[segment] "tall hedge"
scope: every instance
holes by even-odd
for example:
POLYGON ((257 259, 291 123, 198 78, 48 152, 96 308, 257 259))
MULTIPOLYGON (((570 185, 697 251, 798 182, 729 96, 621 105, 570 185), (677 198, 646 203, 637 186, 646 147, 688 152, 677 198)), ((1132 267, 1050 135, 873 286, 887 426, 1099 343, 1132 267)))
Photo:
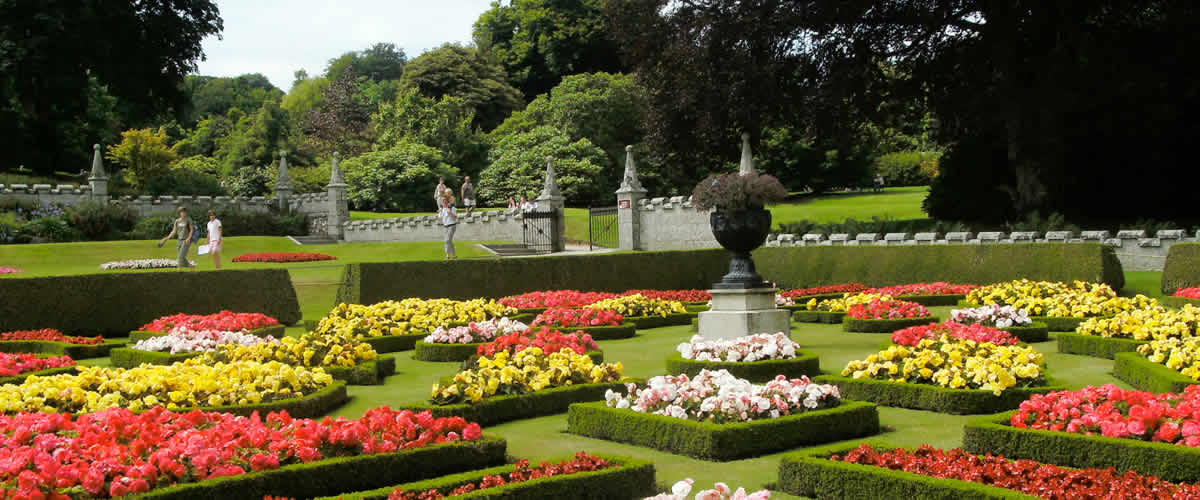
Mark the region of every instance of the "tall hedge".
POLYGON ((1170 247, 1161 278, 1161 287, 1163 294, 1172 295, 1180 288, 1195 287, 1200 286, 1200 243, 1177 243, 1170 247))
POLYGON ((301 320, 301 311, 289 273, 283 269, 158 272, 154 273, 134 272, 27 278, 4 278, 0 283, 0 331, 54 328, 71 335, 125 336, 156 318, 177 313, 208 314, 225 310, 262 313, 278 319, 282 324, 291 324, 301 320))
MULTIPOLYGON (((409 297, 440 297, 460 299, 505 296, 537 290, 568 289, 617 292, 635 288, 678 289, 708 288, 727 271, 730 254, 722 249, 555 256, 537 258, 423 262, 361 263, 346 265, 337 298, 339 302, 367 304, 409 297)), ((1063 281, 1081 280, 1106 282, 1118 289, 1124 285, 1123 271, 1111 247, 1095 243, 1049 244, 905 246, 769 247, 754 252, 759 273, 783 287, 815 286, 859 281, 874 286, 935 281, 990 283, 1020 278, 1063 281)))

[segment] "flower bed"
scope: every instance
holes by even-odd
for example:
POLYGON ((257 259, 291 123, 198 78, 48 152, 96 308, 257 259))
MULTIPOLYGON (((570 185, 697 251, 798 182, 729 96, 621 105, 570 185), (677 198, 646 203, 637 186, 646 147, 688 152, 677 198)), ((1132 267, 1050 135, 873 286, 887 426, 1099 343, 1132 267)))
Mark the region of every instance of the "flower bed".
POLYGON ((1011 461, 1002 456, 977 456, 960 449, 946 451, 925 445, 913 450, 878 442, 842 443, 785 456, 781 462, 779 488, 791 494, 822 498, 1027 498, 1031 495, 1046 498, 1192 498, 1200 496, 1200 485, 1168 483, 1155 477, 1132 473, 1120 474, 1111 469, 1072 469, 1026 460, 1011 461))
POLYGON ((772 380, 778 375, 793 378, 820 374, 818 357, 814 354, 798 351, 799 345, 792 341, 787 334, 781 332, 776 334, 759 334, 724 340, 705 341, 703 337, 696 335, 687 343, 677 345, 677 353, 670 355, 666 361, 667 374, 696 376, 703 370, 726 370, 735 377, 757 382, 772 380))
MULTIPOLYGON (((747 493, 744 487, 740 487, 735 491, 723 482, 716 482, 713 489, 703 490, 697 493, 695 498, 703 500, 769 500, 771 492, 764 489, 751 493, 747 493)), ((695 481, 691 478, 687 478, 674 484, 670 493, 664 493, 651 497, 644 498, 643 500, 687 500, 695 481)))
POLYGON ((68 356, 42 356, 26 353, 0 353, 0 384, 13 384, 23 382, 27 377, 35 375, 44 376, 73 372, 76 362, 68 356))
POLYGON ((792 312, 792 321, 803 323, 816 323, 837 324, 842 323, 846 315, 846 312, 811 310, 798 310, 792 312))
POLYGON ((586 354, 592 351, 599 351, 599 347, 588 334, 566 334, 543 327, 538 329, 532 329, 505 335, 497 338, 489 343, 479 346, 476 355, 483 357, 494 358, 500 351, 507 351, 511 356, 530 347, 540 348, 546 355, 565 350, 579 354, 586 354))
POLYGON ((636 335, 637 326, 633 323, 629 322, 624 322, 619 325, 613 326, 580 327, 564 328, 555 328, 556 331, 567 333, 581 333, 590 335, 595 340, 613 340, 631 338, 636 335))
POLYGON ((1136 352, 1139 347, 1148 343, 1143 341, 1121 338, 1111 338, 1065 332, 1058 332, 1055 336, 1058 352, 1066 354, 1072 354, 1111 359, 1118 353, 1125 352, 1136 352))
POLYGON ((0 266, 0 275, 9 274, 15 274, 24 273, 25 271, 21 269, 0 266))
POLYGON ((841 400, 837 387, 812 383, 807 377, 792 379, 779 376, 763 385, 756 385, 746 380, 738 378, 723 370, 712 371, 704 370, 694 378, 683 375, 676 376, 670 375, 650 378, 645 388, 639 389, 635 383, 626 384, 627 392, 624 396, 611 390, 605 394, 606 405, 613 408, 630 410, 638 413, 659 415, 688 420, 721 424, 748 422, 756 420, 780 418, 782 416, 838 406, 841 400))
POLYGON ((940 322, 940 318, 933 316, 910 318, 888 319, 863 319, 853 318, 847 315, 842 320, 842 326, 844 331, 862 333, 892 333, 898 330, 915 326, 931 324, 940 322))
MULTIPOLYGON (((1077 281, 1069 283, 1022 280, 1017 280, 980 287, 967 294, 967 303, 974 305, 1008 305, 1025 310, 1032 316, 1051 318, 1070 318, 1082 320, 1083 318, 1112 315, 1124 311, 1149 308, 1158 305, 1157 300, 1141 295, 1130 298, 1118 296, 1108 284, 1077 281)), ((1053 321, 1039 320, 1048 323, 1052 331, 1071 331, 1076 325, 1072 325, 1071 330, 1055 330, 1060 324, 1053 321)))
POLYGON ((864 292, 872 288, 860 283, 847 283, 842 284, 787 290, 780 293, 782 295, 789 298, 808 297, 818 295, 828 295, 835 294, 842 296, 847 293, 853 293, 864 292))
POLYGON ((1114 354, 1113 375, 1117 378, 1128 383, 1132 386, 1142 390, 1159 393, 1166 392, 1183 392, 1188 386, 1200 383, 1176 370, 1155 362, 1151 362, 1144 356, 1135 352, 1122 352, 1114 354))
POLYGON ((1191 338, 1197 334, 1200 321, 1200 308, 1186 304, 1181 310, 1168 310, 1159 306, 1138 310, 1123 312, 1111 317, 1089 319, 1081 323, 1077 329, 1077 334, 1058 335, 1059 350, 1066 353, 1081 354, 1112 359, 1115 353, 1135 351, 1141 346, 1153 340, 1191 338))
MULTIPOLYGON (((480 499, 504 498, 508 500, 519 499, 570 498, 604 500, 612 498, 625 498, 650 494, 656 489, 654 465, 647 461, 598 453, 593 458, 602 459, 611 466, 596 469, 569 459, 562 460, 548 467, 546 462, 536 469, 529 469, 526 459, 515 465, 508 465, 450 475, 433 479, 372 490, 319 498, 316 500, 388 500, 394 492, 401 490, 410 493, 434 490, 451 493, 471 486, 471 498, 480 499)), ((427 497, 409 496, 398 498, 440 498, 429 493, 427 497)))
POLYGON ((694 289, 688 290, 627 290, 620 295, 641 295, 648 298, 661 300, 676 301, 687 303, 706 303, 712 299, 712 295, 708 290, 694 289))
POLYGON ((85 337, 67 336, 55 329, 42 329, 5 332, 0 334, 0 352, 15 353, 34 353, 70 356, 74 360, 107 356, 111 350, 125 344, 124 340, 117 341, 107 340, 99 336, 95 337, 85 337))
POLYGON ((330 255, 318 253, 284 252, 267 252, 263 253, 253 253, 240 255, 232 259, 232 262, 262 262, 281 263, 304 262, 319 261, 336 260, 336 257, 330 255))
POLYGON ((692 320, 698 318, 698 312, 687 312, 683 313, 674 313, 664 317, 655 315, 649 316, 626 316, 626 321, 633 324, 637 330, 643 330, 671 326, 681 326, 690 324, 692 320))
POLYGON ((1187 305, 1200 306, 1200 287, 1191 287, 1189 288, 1180 288, 1171 296, 1165 297, 1160 301, 1164 304, 1173 307, 1180 308, 1187 305))
POLYGON ((523 323, 504 318, 479 322, 473 322, 468 325, 449 328, 440 327, 431 334, 416 343, 413 359, 434 362, 464 361, 475 355, 481 347, 503 336, 528 331, 528 326, 523 323))
POLYGON ((969 340, 979 343, 990 343, 996 345, 1014 345, 1019 343, 1020 339, 1005 331, 989 327, 979 323, 967 325, 953 321, 945 321, 945 322, 907 328, 896 331, 892 334, 891 340, 894 344, 912 347, 916 347, 921 340, 938 340, 944 335, 951 338, 969 340))
POLYGON ((1031 326, 1032 322, 1027 311, 1007 305, 1002 306, 993 304, 980 307, 951 310, 950 319, 955 322, 966 325, 978 324, 989 327, 1000 329, 1015 327, 1031 326))
POLYGON ((866 293, 846 293, 839 297, 821 299, 813 297, 804 304, 804 310, 793 311, 793 320, 798 322, 825 323, 841 323, 850 307, 860 304, 868 304, 877 299, 890 300, 891 296, 884 296, 866 293))
POLYGON ((897 285, 887 287, 873 288, 869 292, 883 295, 887 295, 927 306, 943 306, 954 305, 966 297, 967 293, 980 286, 971 284, 957 284, 942 282, 934 282, 932 283, 921 283, 897 285))
POLYGON ((656 317, 667 318, 671 316, 686 315, 688 312, 682 302, 648 298, 637 294, 601 300, 586 307, 593 309, 611 311, 623 315, 625 319, 636 323, 639 317, 656 317))
POLYGON ((939 319, 931 315, 925 307, 917 303, 891 299, 874 298, 869 302, 850 305, 843 320, 843 330, 851 332, 878 333, 890 333, 900 329, 923 324, 936 323, 939 319))
POLYGON ((102 336, 90 337, 68 336, 55 329, 42 329, 38 330, 31 330, 13 331, 0 333, 0 342, 7 341, 40 341, 64 343, 79 345, 96 345, 103 344, 105 341, 102 336))
POLYGON ((186 326, 198 330, 243 331, 253 331, 272 327, 281 326, 278 320, 262 313, 237 313, 226 310, 217 313, 205 315, 179 314, 161 317, 142 326, 139 331, 149 332, 166 333, 179 326, 186 326))
POLYGON ((38 464, 6 469, 0 479, 13 485, 16 493, 47 495, 57 491, 98 499, 134 494, 142 498, 261 498, 266 493, 307 495, 338 492, 341 487, 353 484, 381 485, 395 480, 395 473, 414 479, 504 462, 504 441, 482 436, 478 425, 455 419, 440 420, 385 408, 370 409, 362 419, 296 419, 283 412, 249 418, 214 412, 171 413, 160 407, 138 414, 121 408, 77 417, 64 414, 23 413, 0 419, 0 433, 10 436, 3 444, 7 455, 22 456, 37 451, 32 439, 54 442, 55 454, 38 458, 38 464), (344 474, 346 467, 354 468, 356 474, 344 474))
POLYGON ((819 357, 815 354, 797 349, 795 357, 786 359, 761 360, 752 362, 704 361, 685 359, 678 353, 673 353, 666 358, 666 373, 679 375, 684 374, 690 376, 698 375, 702 370, 725 370, 737 377, 756 382, 763 382, 774 379, 778 375, 783 375, 789 378, 797 378, 803 376, 815 376, 821 373, 819 357))
POLYGON ((552 308, 574 308, 587 306, 602 300, 618 297, 618 294, 602 292, 583 292, 572 290, 557 290, 555 291, 536 291, 514 296, 506 297, 499 299, 499 303, 511 307, 523 309, 552 308))
POLYGON ((1172 296, 1178 297, 1194 299, 1200 299, 1200 287, 1191 287, 1187 288, 1179 288, 1172 296))
POLYGON ((502 305, 493 300, 477 299, 469 301, 457 301, 446 299, 433 299, 427 300, 411 298, 400 301, 386 301, 368 306, 340 304, 321 320, 315 331, 322 334, 347 333, 360 337, 380 353, 413 349, 417 341, 423 339, 439 327, 458 326, 516 314, 516 309, 502 305))
POLYGON ((538 315, 529 326, 546 326, 557 329, 598 326, 618 326, 624 323, 624 318, 622 314, 607 310, 587 308, 550 308, 538 315))
MULTIPOLYGON (((124 270, 147 269, 177 268, 177 261, 172 259, 136 259, 134 260, 127 260, 107 262, 98 266, 102 270, 124 270)), ((194 267, 196 265, 195 261, 188 260, 189 264, 194 267)))
POLYGON ((224 345, 238 345, 251 346, 264 343, 279 343, 278 339, 270 336, 262 337, 239 331, 228 331, 204 329, 196 329, 183 324, 174 328, 165 335, 157 336, 138 341, 129 348, 136 350, 166 353, 170 354, 211 352, 217 350, 224 345))

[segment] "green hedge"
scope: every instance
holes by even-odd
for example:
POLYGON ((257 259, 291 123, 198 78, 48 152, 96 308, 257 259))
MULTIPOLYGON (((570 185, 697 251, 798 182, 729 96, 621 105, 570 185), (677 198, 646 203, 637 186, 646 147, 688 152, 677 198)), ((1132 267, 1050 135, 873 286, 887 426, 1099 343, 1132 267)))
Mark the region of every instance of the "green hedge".
POLYGON ((786 375, 789 379, 804 376, 815 376, 820 374, 819 357, 813 353, 802 351, 797 351, 797 357, 789 359, 765 360, 750 362, 733 362, 701 361, 684 359, 677 351, 666 358, 666 372, 671 375, 686 374, 694 378, 702 369, 715 370, 725 369, 734 376, 755 382, 763 382, 772 380, 778 375, 786 375))
POLYGON ((842 319, 843 330, 848 332, 871 333, 892 333, 898 330, 906 328, 940 322, 940 318, 934 316, 914 318, 880 319, 860 319, 851 317, 847 315, 842 319))
POLYGON ((58 355, 65 355, 77 360, 82 359, 96 358, 108 356, 111 350, 126 345, 125 339, 106 339, 103 344, 88 345, 72 344, 64 342, 42 341, 0 341, 0 352, 13 353, 34 353, 58 355))
POLYGON ((1083 355, 1102 358, 1113 359, 1115 354, 1121 352, 1135 352, 1139 346, 1150 343, 1147 341, 1142 341, 1126 338, 1109 338, 1092 335, 1087 335, 1075 333, 1061 332, 1056 334, 1057 348, 1060 353, 1083 355))
POLYGON ((1200 381, 1194 380, 1164 365, 1151 362, 1138 353, 1123 352, 1114 354, 1114 361, 1113 375, 1117 378, 1140 390, 1157 393, 1164 393, 1168 392, 1181 393, 1190 385, 1199 385, 1200 381))
POLYGON ((1170 246, 1164 266, 1161 279, 1161 290, 1164 295, 1173 295, 1180 288, 1187 288, 1200 286, 1200 243, 1177 243, 1170 246))
MULTIPOLYGON (((712 249, 580 255, 562 255, 520 259, 498 259, 433 262, 427 261, 346 264, 336 302, 366 304, 411 297, 441 297, 463 299, 482 297, 498 298, 537 290, 569 289, 616 292, 637 288, 654 289, 707 289, 727 271, 730 254, 722 249, 712 249), (460 283, 475 283, 473 287, 461 287, 460 283)), ((991 283, 1023 278, 1039 280, 1106 282, 1118 289, 1124 286, 1124 274, 1111 246, 1094 243, 1037 243, 1018 245, 869 246, 764 247, 753 254, 759 273, 785 288, 859 282, 880 286, 937 281, 991 283)))
MULTIPOLYGON (((938 478, 880 467, 829 460, 829 455, 843 455, 864 443, 856 442, 829 445, 782 456, 779 468, 778 490, 800 496, 825 499, 927 499, 938 500, 1033 499, 1038 498, 1015 491, 968 481, 938 478)), ((891 450, 901 447, 879 441, 865 442, 877 449, 891 450)))
POLYGON ((698 319, 698 313, 694 312, 688 313, 680 313, 668 315, 667 317, 657 316, 639 316, 625 317, 624 320, 634 324, 638 330, 642 330, 670 326, 674 326, 689 325, 693 319, 698 319))
POLYGON ((1008 388, 998 397, 988 390, 968 389, 956 389, 926 384, 912 384, 873 379, 857 379, 835 375, 822 375, 812 379, 817 382, 837 385, 843 398, 855 400, 868 401, 887 406, 934 411, 939 413, 960 414, 976 414, 995 413, 1016 408, 1032 395, 1068 389, 1060 384, 1034 387, 1008 388))
POLYGON ((71 375, 77 374, 77 370, 76 366, 65 366, 67 367, 52 368, 38 371, 22 373, 14 376, 4 377, 0 377, 0 385, 9 384, 22 384, 28 377, 33 376, 45 377, 49 376, 70 374, 71 375))
MULTIPOLYGON (((248 331, 249 334, 261 337, 271 336, 279 340, 286 335, 286 325, 276 325, 248 331)), ((135 343, 149 338, 167 335, 167 332, 160 332, 136 330, 129 333, 129 343, 135 343)))
POLYGON ((1200 299, 1189 298, 1187 297, 1165 296, 1159 299, 1161 303, 1169 307, 1179 309, 1186 305, 1190 305, 1200 307, 1200 299))
POLYGON ((386 353, 413 350, 416 343, 428 336, 428 334, 420 333, 422 334, 392 335, 377 337, 367 337, 359 339, 375 348, 377 353, 386 353))
POLYGON ((123 368, 131 368, 136 367, 144 363, 148 363, 154 365, 168 365, 202 355, 204 353, 199 352, 191 353, 180 353, 174 354, 163 352, 146 351, 130 348, 117 348, 110 351, 110 362, 114 367, 123 368))
POLYGON ((846 312, 822 311, 796 311, 792 313, 792 321, 803 323, 814 323, 837 324, 842 323, 846 315, 846 312))
POLYGON ((344 381, 351 385, 379 385, 384 383, 386 377, 395 374, 396 361, 394 356, 388 355, 382 355, 373 360, 360 363, 352 367, 323 367, 321 368, 335 379, 344 381))
POLYGON ((634 323, 626 322, 616 326, 598 326, 563 328, 554 328, 554 330, 565 333, 574 333, 577 331, 582 331, 592 336, 593 340, 613 340, 631 338, 635 336, 637 327, 634 323))
POLYGON ((801 296, 791 298, 797 306, 804 306, 811 300, 815 299, 819 302, 823 300, 843 298, 846 293, 830 293, 826 294, 821 294, 801 296))
POLYGON ((956 306, 960 301, 965 299, 966 294, 944 294, 942 295, 919 295, 895 297, 896 299, 905 301, 914 302, 928 307, 943 306, 956 306))
POLYGON ((226 310, 262 313, 275 318, 284 324, 292 324, 302 319, 299 304, 288 270, 283 269, 255 269, 161 273, 133 272, 26 278, 6 278, 0 281, 0 297, 24 297, 29 300, 0 300, 0 331, 54 328, 71 335, 123 336, 160 317, 177 313, 208 314, 226 310))
POLYGON ((301 498, 310 498, 317 495, 336 495, 342 492, 381 487, 401 481, 412 481, 502 464, 505 460, 506 442, 501 438, 485 435, 482 439, 468 442, 460 441, 373 455, 329 458, 305 464, 290 465, 277 469, 211 479, 153 490, 137 497, 152 500, 191 500, 199 498, 230 500, 260 500, 267 495, 301 498))
POLYGON ((1015 326, 999 329, 1009 333, 1025 343, 1031 343, 1044 342, 1049 340, 1049 328, 1047 324, 1033 320, 1029 326, 1015 326))
MULTIPOLYGON (((413 359, 422 361, 435 362, 460 362, 465 361, 478 354, 478 347, 488 343, 453 344, 431 343, 420 341, 416 345, 416 349, 413 355, 413 359)), ((588 351, 588 356, 592 358, 594 363, 602 363, 604 359, 602 351, 588 351)))
POLYGON ((792 448, 868 436, 879 433, 879 419, 876 405, 857 401, 845 401, 837 407, 768 419, 725 424, 702 422, 608 407, 604 401, 571 405, 567 418, 568 432, 584 436, 633 444, 707 460, 729 460, 758 456, 792 448))
POLYGON ((1074 332, 1080 324, 1090 318, 1060 317, 1036 316, 1031 316, 1030 320, 1046 324, 1049 332, 1074 332))
MULTIPOLYGON (((640 498, 654 495, 656 491, 654 466, 651 462, 625 457, 602 454, 593 454, 620 466, 601 470, 538 478, 516 483, 475 491, 467 498, 476 499, 536 500, 551 498, 592 499, 597 500, 640 498)), ((478 484, 485 476, 506 474, 515 470, 515 464, 455 474, 424 481, 401 484, 373 490, 319 498, 316 500, 387 500, 392 491, 399 489, 408 492, 419 492, 436 489, 443 494, 448 494, 456 488, 466 484, 478 484)), ((548 462, 557 463, 575 459, 571 456, 552 459, 548 462)))
POLYGON ((335 380, 331 385, 312 394, 306 396, 256 404, 215 406, 211 407, 187 408, 189 411, 193 409, 230 413, 243 416, 249 416, 255 412, 263 414, 285 410, 294 418, 318 418, 341 406, 349 399, 344 381, 335 380))
POLYGON ((1130 470, 1175 482, 1200 482, 1200 448, 1095 435, 1091 436, 1066 432, 1017 428, 1010 425, 1014 411, 970 421, 964 428, 963 448, 975 454, 993 453, 1012 459, 1029 459, 1045 463, 1081 468, 1115 468, 1122 473, 1130 470))
POLYGON ((535 308, 518 308, 518 314, 532 314, 536 319, 536 316, 544 312, 550 308, 544 307, 539 307, 535 308))
POLYGON ((565 412, 571 404, 581 402, 603 400, 606 391, 624 389, 627 382, 644 383, 639 379, 629 379, 619 382, 575 385, 552 388, 526 394, 495 396, 474 404, 437 405, 426 401, 406 404, 400 407, 416 412, 428 410, 432 412, 434 417, 460 416, 467 420, 488 426, 510 421, 560 413, 565 412))

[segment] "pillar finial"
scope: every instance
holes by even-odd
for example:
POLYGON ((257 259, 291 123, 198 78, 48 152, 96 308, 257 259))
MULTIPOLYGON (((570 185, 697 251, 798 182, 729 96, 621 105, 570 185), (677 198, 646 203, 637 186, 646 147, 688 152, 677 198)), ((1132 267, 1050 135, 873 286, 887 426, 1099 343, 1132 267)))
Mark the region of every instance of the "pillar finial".
POLYGON ((329 186, 332 187, 344 187, 346 185, 342 171, 340 167, 340 154, 334 151, 331 170, 331 176, 329 186))
POLYGON ((750 144, 750 134, 743 132, 741 135, 742 143, 741 156, 739 168, 739 175, 749 175, 755 173, 754 162, 753 156, 750 144))
POLYGON ((557 183, 556 174, 553 162, 553 157, 548 155, 546 157, 546 171, 544 185, 542 193, 538 196, 537 200, 550 199, 562 199, 562 194, 557 183))
POLYGON ((637 176, 636 166, 633 155, 633 146, 628 144, 625 148, 626 154, 626 158, 624 170, 622 177, 622 182, 618 192, 633 191, 646 191, 640 183, 637 176))

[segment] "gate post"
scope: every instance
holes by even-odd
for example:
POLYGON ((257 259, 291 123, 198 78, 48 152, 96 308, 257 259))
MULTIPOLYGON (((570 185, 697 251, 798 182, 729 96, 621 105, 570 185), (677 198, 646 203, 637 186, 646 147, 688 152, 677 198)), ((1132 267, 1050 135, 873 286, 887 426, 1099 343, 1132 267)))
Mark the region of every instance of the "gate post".
POLYGON ((645 198, 647 190, 643 188, 638 180, 631 145, 626 145, 626 163, 621 186, 616 192, 618 200, 618 215, 619 249, 624 250, 641 250, 640 231, 640 201, 645 198))
POLYGON ((344 240, 344 229, 343 224, 350 220, 346 194, 347 186, 340 168, 340 155, 336 150, 333 154, 331 170, 331 179, 327 186, 329 203, 327 218, 327 235, 333 239, 344 240))
POLYGON ((557 184, 556 175, 553 165, 553 160, 551 156, 546 156, 546 175, 543 190, 536 199, 540 211, 549 211, 554 212, 551 227, 551 252, 560 252, 565 250, 565 200, 557 184))

